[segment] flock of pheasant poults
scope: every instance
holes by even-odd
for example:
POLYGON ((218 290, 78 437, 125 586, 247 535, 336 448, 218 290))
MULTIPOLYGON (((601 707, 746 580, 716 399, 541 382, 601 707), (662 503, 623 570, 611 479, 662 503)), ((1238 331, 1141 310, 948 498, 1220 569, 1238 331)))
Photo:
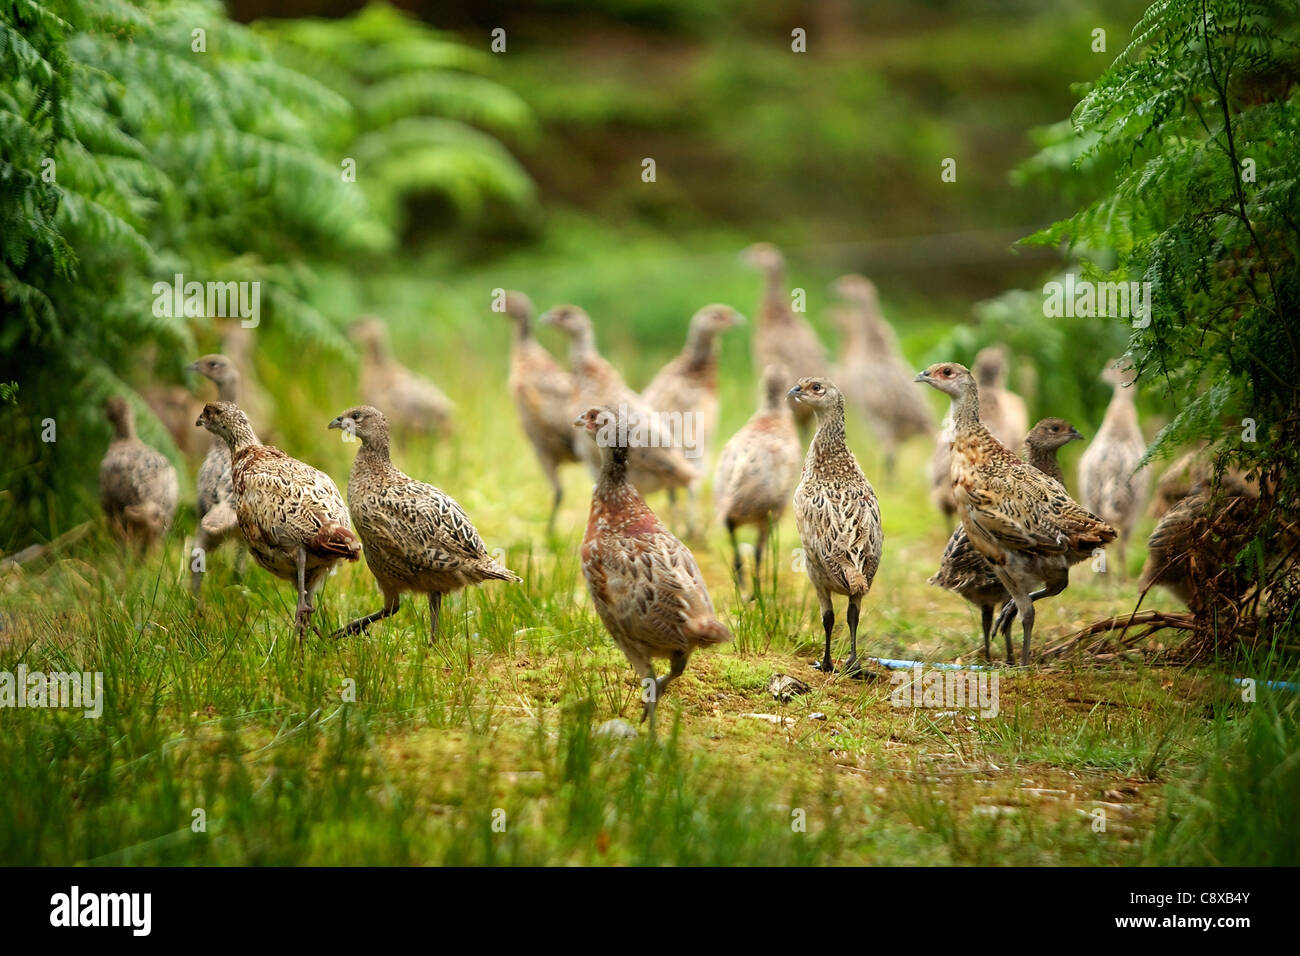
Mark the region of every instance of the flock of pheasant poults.
MULTIPOLYGON (((1022 631, 1020 665, 1029 665, 1036 602, 1066 589, 1070 568, 1113 542, 1121 553, 1145 503, 1144 450, 1128 372, 1112 367, 1102 374, 1115 390, 1100 430, 1080 461, 1081 505, 1065 490, 1056 450, 1083 436, 1064 420, 1047 417, 1029 430, 1024 402, 1003 387, 1007 358, 1002 348, 984 349, 971 369, 947 361, 913 374, 866 278, 846 275, 833 286, 842 303, 832 314, 844 338, 842 359, 832 366, 814 329, 791 309, 779 250, 759 243, 744 255, 765 277, 752 344, 761 382, 757 412, 722 448, 712 479, 716 514, 730 536, 738 586, 744 575, 737 529, 753 525, 753 591, 771 529, 791 502, 826 640, 818 668, 831 673, 836 598, 846 598, 850 651, 840 673, 862 675, 856 647, 860 608, 880 565, 883 541, 879 501, 845 439, 846 405, 863 414, 880 443, 889 472, 899 443, 918 435, 934 436, 932 498, 955 527, 932 581, 981 608, 985 657, 993 634, 1002 632, 1009 664, 1016 662, 1010 628, 1018 615, 1022 631), (951 398, 951 415, 937 431, 921 386, 933 387, 951 398), (815 429, 805 455, 799 431, 815 429), (1010 450, 1025 444, 1026 461, 1010 450)), ((630 440, 628 422, 664 413, 696 416, 700 448, 710 449, 718 415, 716 376, 718 337, 744 319, 729 306, 706 305, 691 320, 686 347, 638 394, 597 351, 592 322, 578 306, 557 306, 540 317, 570 340, 570 372, 565 372, 532 334, 533 308, 526 295, 509 291, 502 304, 514 327, 508 384, 521 422, 553 491, 552 525, 561 501, 560 465, 585 461, 596 478, 580 557, 597 614, 645 686, 646 716, 697 648, 728 641, 732 634, 717 617, 692 551, 657 518, 644 499, 661 489, 694 497, 708 469, 707 456, 692 460, 671 444, 630 440), (670 670, 657 678, 652 661, 667 658, 670 670)), ((347 625, 334 636, 357 633, 397 611, 404 591, 427 595, 435 640, 442 596, 471 584, 521 579, 491 557, 471 520, 451 496, 398 470, 390 459, 390 431, 432 430, 445 424, 452 406, 439 390, 392 359, 383 322, 365 318, 351 329, 363 349, 362 394, 369 403, 348 409, 328 423, 359 441, 344 500, 330 476, 260 440, 243 405, 237 355, 206 355, 189 367, 217 384, 219 400, 205 405, 197 423, 213 436, 197 478, 197 546, 205 556, 227 539, 241 539, 262 569, 296 584, 298 641, 311 621, 315 597, 335 563, 364 557, 383 598, 382 608, 347 625)), ((158 541, 171 525, 178 497, 176 473, 163 455, 136 438, 130 404, 115 396, 106 408, 116 434, 99 472, 102 506, 116 534, 145 548, 158 541)), ((1170 469, 1169 506, 1152 535, 1144 585, 1156 577, 1178 595, 1191 524, 1208 503, 1201 483, 1180 482, 1188 463, 1170 469)), ((205 565, 199 563, 191 584, 198 598, 205 565)))

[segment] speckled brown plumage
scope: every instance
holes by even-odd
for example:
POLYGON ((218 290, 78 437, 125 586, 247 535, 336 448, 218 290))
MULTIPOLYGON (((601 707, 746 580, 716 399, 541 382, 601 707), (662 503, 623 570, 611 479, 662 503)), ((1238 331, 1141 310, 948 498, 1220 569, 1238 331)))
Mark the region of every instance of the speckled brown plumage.
POLYGON ((935 434, 933 414, 923 395, 913 384, 914 373, 902 354, 894 331, 881 313, 876 287, 861 275, 846 275, 835 281, 834 290, 848 305, 831 313, 842 334, 841 359, 830 375, 840 385, 848 405, 862 415, 880 444, 887 475, 893 476, 897 447, 914 436, 935 434))
POLYGON ((1034 601, 1060 593, 1068 586, 1069 566, 1089 557, 1094 549, 1114 539, 1116 531, 1072 500, 1060 483, 1022 461, 993 437, 981 422, 979 390, 970 371, 957 363, 938 363, 918 374, 917 380, 932 385, 952 398, 952 417, 955 433, 952 451, 951 479, 959 516, 973 546, 989 561, 1014 602, 1005 607, 995 629, 1009 626, 1013 607, 1020 615, 1024 632, 1021 663, 1028 665, 1034 618, 1034 601), (1041 590, 1030 592, 1039 581, 1046 582, 1041 590))
POLYGON ((1079 483, 1082 503, 1119 532, 1116 544, 1120 578, 1127 577, 1127 541, 1145 506, 1149 474, 1146 468, 1138 468, 1146 451, 1146 443, 1140 428, 1134 399, 1133 372, 1110 366, 1103 374, 1102 379, 1113 386, 1113 394, 1098 432, 1079 461, 1079 483))
MULTIPOLYGON (((198 526, 196 530, 196 545, 202 556, 201 562, 191 561, 191 587, 195 598, 199 597, 207 560, 212 552, 227 540, 239 538, 232 477, 231 451, 224 440, 214 434, 209 436, 209 447, 196 479, 198 526)), ((215 383, 218 391, 218 400, 238 404, 240 397, 241 375, 227 356, 209 353, 187 366, 188 371, 197 372, 215 383)))
MULTIPOLYGON (((647 428, 655 419, 653 410, 640 396, 626 385, 621 375, 597 350, 591 320, 583 309, 571 305, 561 305, 551 309, 539 320, 560 330, 570 338, 570 369, 574 378, 580 408, 607 407, 620 411, 629 428, 647 428)), ((656 443, 650 440, 636 442, 628 449, 627 478, 643 496, 660 490, 689 487, 697 475, 680 446, 672 444, 670 435, 656 443)), ((595 475, 599 475, 602 464, 598 451, 589 441, 579 441, 578 451, 595 475)))
MULTIPOLYGON (((1007 368, 1007 350, 1000 346, 989 346, 977 354, 972 374, 980 392, 980 418, 992 436, 1009 449, 1015 449, 1028 428, 1028 411, 1023 399, 1004 388, 1007 368)), ((930 467, 931 499, 949 521, 957 514, 957 507, 950 479, 951 467, 951 447, 955 431, 950 417, 944 420, 936 437, 936 444, 930 467)))
POLYGON ((576 446, 577 435, 571 423, 576 412, 577 392, 573 377, 566 373, 533 335, 532 324, 534 310, 531 301, 522 292, 508 291, 505 295, 505 313, 515 326, 510 355, 508 388, 515 405, 521 426, 552 489, 552 506, 547 526, 548 534, 552 531, 563 493, 558 474, 559 465, 580 460, 576 446))
POLYGON ((219 402, 207 404, 196 423, 224 440, 231 450, 236 515, 243 538, 257 563, 275 576, 295 582, 298 592, 295 622, 300 642, 314 610, 314 598, 332 567, 340 560, 356 561, 360 556, 361 544, 351 530, 346 506, 331 477, 271 446, 260 444, 244 412, 231 402, 219 402))
POLYGON ((113 533, 143 553, 160 543, 173 522, 179 495, 176 471, 164 455, 138 438, 135 429, 133 409, 124 398, 115 395, 106 402, 105 414, 113 428, 113 436, 99 469, 100 502, 113 533))
POLYGON ((734 570, 738 586, 743 572, 743 564, 736 537, 737 528, 751 524, 758 528, 754 552, 753 592, 756 596, 761 589, 760 562, 773 525, 784 512, 800 474, 801 447, 787 397, 788 373, 783 367, 769 366, 763 372, 758 410, 721 450, 713 484, 716 513, 727 529, 732 546, 734 570))
MULTIPOLYGON (((928 583, 952 591, 980 609, 984 656, 991 660, 990 641, 994 609, 1011 598, 987 560, 972 545, 963 525, 958 525, 946 544, 937 573, 928 579, 928 583)), ((1082 439, 1082 435, 1063 419, 1049 418, 1038 422, 1025 439, 1028 463, 1048 477, 1064 484, 1057 456, 1058 450, 1070 441, 1082 439)), ((1006 643, 1007 663, 1015 663, 1008 621, 1002 634, 1006 643)))
MULTIPOLYGON (((784 366, 793 377, 822 377, 827 376, 829 365, 826 349, 815 330, 805 317, 794 312, 791 303, 791 291, 786 285, 784 257, 776 247, 768 243, 757 243, 742 251, 742 259, 763 274, 764 283, 759 304, 752 342, 754 369, 759 373, 769 365, 784 366)), ((811 424, 814 415, 808 407, 796 404, 794 412, 797 421, 803 428, 811 424)))
POLYGON ((693 650, 731 640, 731 633, 718 619, 692 552, 664 527, 627 477, 628 449, 618 441, 618 411, 611 407, 589 409, 575 421, 602 454, 601 472, 593 491, 588 523, 581 549, 583 573, 598 616, 643 683, 644 713, 653 723, 656 706, 670 682, 681 675, 693 650), (670 662, 670 673, 656 678, 652 659, 667 657, 670 662))
POLYGON ((364 546, 364 557, 384 596, 383 609, 350 623, 341 633, 357 633, 374 622, 397 612, 401 593, 409 591, 427 594, 430 608, 430 644, 436 637, 442 595, 489 580, 520 581, 515 574, 492 559, 478 532, 460 505, 450 496, 434 486, 412 479, 392 465, 388 421, 381 411, 368 405, 349 409, 328 424, 361 442, 350 473, 347 491, 349 511, 364 546))
POLYGON ((818 422, 792 502, 803 550, 806 569, 818 597, 825 638, 824 654, 819 667, 828 673, 834 669, 831 653, 831 636, 834 624, 833 594, 848 596, 847 620, 852 647, 844 669, 851 674, 860 673, 856 652, 857 628, 861 601, 869 591, 881 559, 883 540, 879 505, 873 489, 845 441, 844 396, 834 384, 823 378, 803 377, 789 392, 796 403, 812 408, 818 422))
POLYGON ((379 318, 371 316, 359 320, 350 328, 350 336, 362 347, 360 389, 363 400, 370 405, 386 409, 395 432, 399 438, 408 434, 446 433, 451 429, 454 409, 452 401, 432 381, 411 371, 392 356, 386 324, 379 318))

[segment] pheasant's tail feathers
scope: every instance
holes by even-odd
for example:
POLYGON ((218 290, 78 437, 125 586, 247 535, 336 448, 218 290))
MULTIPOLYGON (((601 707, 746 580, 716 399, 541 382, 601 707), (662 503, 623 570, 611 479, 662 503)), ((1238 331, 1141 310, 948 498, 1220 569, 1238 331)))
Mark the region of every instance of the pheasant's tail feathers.
POLYGON ((322 526, 315 537, 310 543, 309 547, 319 554, 336 556, 351 561, 358 560, 362 550, 360 541, 350 529, 343 525, 331 523, 322 526))
POLYGON ((507 568, 494 562, 488 561, 482 565, 482 571, 486 579, 493 580, 500 580, 515 583, 522 583, 522 578, 507 568))
POLYGON ((727 627, 714 618, 696 618, 686 622, 685 633, 696 645, 710 645, 724 643, 731 641, 733 636, 727 627))
POLYGON ((237 515, 228 502, 220 502, 212 507, 203 517, 200 523, 203 530, 211 535, 220 536, 233 532, 237 527, 237 515))

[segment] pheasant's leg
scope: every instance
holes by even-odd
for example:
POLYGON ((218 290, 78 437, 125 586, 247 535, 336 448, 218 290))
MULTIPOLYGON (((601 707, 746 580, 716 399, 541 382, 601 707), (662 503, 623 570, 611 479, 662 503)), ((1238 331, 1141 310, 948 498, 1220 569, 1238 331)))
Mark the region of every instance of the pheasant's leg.
POLYGON ((430 646, 435 646, 439 620, 440 607, 442 598, 441 592, 429 592, 428 596, 428 600, 430 612, 430 646))
MULTIPOLYGON (((1012 639, 1010 633, 1011 623, 1014 613, 1008 617, 1006 623, 1002 628, 1002 633, 1005 644, 1006 652, 1006 661, 1008 665, 1015 665, 1015 656, 1012 639)), ((1005 604, 1011 606, 1013 613, 1015 609, 1014 602, 1008 600, 1005 604)))
POLYGON ((856 596, 850 596, 846 616, 851 642, 850 654, 845 664, 844 671, 851 676, 861 673, 856 652, 856 637, 860 611, 861 595, 856 596))
POLYGON ((698 501, 698 482, 693 482, 687 487, 686 498, 686 533, 688 540, 695 540, 698 532, 697 523, 698 501))
POLYGON ((884 451, 884 467, 887 481, 892 483, 895 475, 896 455, 895 447, 891 444, 884 451))
POLYGON ((547 534, 548 538, 553 535, 555 522, 561 503, 563 495, 563 488, 558 476, 556 465, 552 462, 547 462, 542 465, 553 491, 553 502, 547 525, 547 534))
POLYGON ((822 614, 822 621, 825 637, 825 646, 823 658, 819 665, 813 665, 827 673, 831 673, 834 668, 831 653, 831 637, 834 625, 834 610, 829 594, 818 593, 822 614))
POLYGON ((741 582, 743 571, 743 563, 736 535, 736 523, 729 517, 726 521, 726 525, 733 553, 733 572, 737 588, 741 587, 741 582))
MULTIPOLYGON (((212 542, 211 536, 200 526, 197 532, 195 546, 199 552, 198 559, 204 569, 206 569, 206 562, 212 542)), ((195 557, 191 554, 191 588, 193 597, 197 600, 201 600, 201 584, 206 570, 196 570, 194 567, 195 557)))
POLYGON ((301 645, 310 613, 307 597, 306 572, 306 553, 305 548, 299 547, 296 557, 298 586, 298 600, 296 609, 295 622, 298 640, 301 645))
POLYGON ((655 715, 660 687, 659 682, 654 673, 653 665, 649 658, 623 645, 622 648, 637 675, 641 692, 642 710, 642 722, 649 720, 651 736, 655 736, 655 715))
POLYGON ((670 657, 670 672, 655 679, 656 693, 655 692, 656 701, 664 696, 669 683, 682 675, 686 665, 688 657, 685 652, 677 651, 670 657))
POLYGON ((761 560, 772 530, 772 523, 770 519, 760 521, 755 546, 753 580, 753 597, 757 599, 761 590, 761 560))
POLYGON ((337 638, 358 633, 367 629, 369 625, 396 613, 399 607, 400 597, 395 596, 391 598, 386 598, 384 607, 380 610, 364 617, 354 620, 343 628, 335 632, 332 636, 337 638))
MULTIPOLYGON (((1023 638, 1021 658, 1021 665, 1027 667, 1030 662, 1030 652, 1035 613, 1032 597, 1024 599, 1024 604, 1020 609, 1023 632, 1023 638)), ((1018 605, 1021 599, 1017 598, 1018 605)))
POLYGON ((981 605, 981 622, 983 641, 984 657, 986 661, 991 660, 990 638, 992 625, 994 605, 981 605))

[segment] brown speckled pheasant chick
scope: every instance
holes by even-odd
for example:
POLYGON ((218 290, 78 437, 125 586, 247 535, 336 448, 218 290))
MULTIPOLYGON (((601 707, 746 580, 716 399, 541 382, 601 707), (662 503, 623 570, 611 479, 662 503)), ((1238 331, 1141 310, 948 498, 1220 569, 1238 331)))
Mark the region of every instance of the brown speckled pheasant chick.
POLYGON ((369 316, 358 320, 349 330, 351 337, 362 347, 360 391, 364 401, 374 406, 386 408, 399 438, 409 434, 445 433, 451 430, 454 407, 452 401, 430 380, 411 371, 392 356, 387 326, 380 318, 369 316))
POLYGON ((915 436, 935 434, 933 415, 922 393, 913 386, 914 372, 902 355, 895 333, 880 311, 878 295, 873 283, 861 275, 847 275, 836 280, 832 290, 850 306, 831 313, 841 331, 843 344, 841 361, 831 374, 844 392, 847 403, 863 415, 881 445, 886 475, 893 476, 898 445, 915 436))
POLYGON ((1138 468, 1146 452, 1146 443, 1140 428, 1135 402, 1134 371, 1130 368, 1120 368, 1112 365, 1103 372, 1102 380, 1113 386, 1113 394, 1096 437, 1085 451, 1079 462, 1079 485, 1083 504, 1118 530, 1117 548, 1120 579, 1127 578, 1127 542, 1145 506, 1149 475, 1147 468, 1138 468))
POLYGON ((563 494, 558 472, 559 465, 580 460, 575 446, 578 436, 572 425, 578 395, 573 378, 565 372, 533 335, 532 324, 534 309, 528 297, 521 292, 509 291, 505 295, 505 315, 516 325, 510 355, 508 386, 522 427, 532 446, 553 493, 553 502, 547 525, 548 535, 552 532, 563 494))
MULTIPOLYGON (((990 640, 994 609, 1011 598, 989 563, 972 545, 963 526, 959 524, 950 537, 943 553, 939 570, 928 582, 957 594, 981 610, 981 624, 985 660, 991 660, 990 640)), ((1058 450, 1070 441, 1080 440, 1084 437, 1062 418, 1047 418, 1037 423, 1026 438, 1027 462, 1046 476, 1065 484, 1057 457, 1058 450)), ((1015 660, 1008 619, 1003 629, 1008 664, 1013 664, 1015 660)))
MULTIPOLYGON (((757 242, 741 252, 742 261, 763 273, 764 281, 752 342, 754 368, 758 372, 770 365, 785 366, 793 376, 826 376, 829 366, 827 352, 817 333, 807 319, 793 311, 790 292, 786 285, 784 256, 773 244, 757 242)), ((813 414, 808 406, 796 404, 793 412, 801 428, 812 424, 813 414)))
POLYGON ((872 487, 845 442, 844 399, 839 389, 826 379, 804 377, 788 392, 795 401, 815 410, 817 426, 793 500, 794 515, 803 547, 807 572, 819 599, 826 646, 819 667, 829 674, 834 668, 831 652, 831 637, 834 625, 833 593, 848 596, 847 620, 851 645, 845 669, 849 675, 861 673, 855 650, 861 600, 868 594, 881 560, 883 538, 879 505, 872 487))
POLYGON ((730 641, 732 634, 718 619, 692 552, 663 526, 627 477, 628 449, 621 441, 617 410, 608 408, 590 408, 574 422, 599 449, 602 460, 601 472, 593 491, 588 523, 581 550, 583 572, 597 614, 643 683, 643 719, 649 716, 653 732, 656 705, 671 681, 681 676, 694 649, 730 641), (663 656, 670 661, 670 673, 656 678, 652 661, 663 656))
MULTIPOLYGON (((658 430, 659 420, 646 402, 626 385, 618 371, 597 351, 591 320, 582 308, 570 305, 553 307, 539 320, 558 329, 570 338, 570 364, 578 394, 579 408, 610 407, 625 415, 626 426, 630 435, 626 473, 629 481, 645 496, 664 489, 687 488, 697 479, 696 471, 685 456, 680 440, 675 441, 671 432, 658 430)), ((603 466, 599 451, 590 441, 579 441, 578 450, 596 476, 603 466)))
MULTIPOLYGON (((201 562, 192 562, 191 588, 195 598, 199 597, 207 559, 211 552, 227 540, 239 537, 232 478, 231 450, 224 440, 214 434, 210 436, 209 448, 196 478, 198 524, 195 543, 202 556, 201 562)), ((240 374, 227 356, 209 353, 187 366, 187 371, 197 372, 217 384, 218 400, 238 404, 240 396, 240 374)))
POLYGON ((382 412, 368 405, 349 409, 331 421, 327 427, 355 436, 361 444, 348 480, 348 506, 363 544, 366 561, 384 596, 383 609, 349 623, 339 634, 354 634, 397 611, 402 591, 426 593, 430 609, 430 644, 435 643, 442 595, 489 580, 520 581, 514 573, 492 560, 478 532, 460 505, 438 488, 408 477, 391 463, 388 421, 382 412))
POLYGON ((1068 586, 1069 566, 1090 557, 1093 549, 1114 540, 1116 531, 1073 501, 1060 483, 1025 463, 992 436, 981 421, 979 391, 970 370, 956 363, 937 363, 917 375, 917 381, 932 385, 952 399, 952 418, 955 434, 952 451, 951 478, 959 516, 973 546, 987 559, 1014 602, 1005 606, 994 629, 1008 626, 1012 611, 1020 613, 1023 630, 1021 664, 1028 666, 1036 600, 1060 593, 1068 586), (1030 592, 1039 581, 1045 582, 1044 588, 1030 592))
POLYGON ((220 401, 207 404, 196 423, 224 440, 231 450, 236 515, 242 535, 257 563, 271 574, 296 583, 298 594, 295 623, 300 644, 314 609, 314 598, 332 567, 340 560, 356 561, 360 556, 361 545, 349 526, 348 510, 331 477, 271 446, 260 444, 244 412, 232 403, 220 401))
POLYGON ((758 410, 726 444, 721 452, 713 484, 716 512, 727 528, 733 552, 733 564, 737 585, 742 581, 743 563, 736 537, 737 528, 751 524, 758 528, 754 551, 753 595, 757 596, 761 588, 761 559, 773 526, 784 512, 799 477, 801 465, 801 446, 787 397, 788 372, 782 367, 769 366, 764 370, 758 410))
POLYGON ((155 547, 163 538, 173 521, 179 497, 178 480, 175 470, 164 455, 138 438, 135 429, 133 409, 123 397, 113 396, 105 404, 106 415, 113 428, 113 438, 101 463, 99 474, 100 502, 111 529, 116 535, 142 553, 155 547))

